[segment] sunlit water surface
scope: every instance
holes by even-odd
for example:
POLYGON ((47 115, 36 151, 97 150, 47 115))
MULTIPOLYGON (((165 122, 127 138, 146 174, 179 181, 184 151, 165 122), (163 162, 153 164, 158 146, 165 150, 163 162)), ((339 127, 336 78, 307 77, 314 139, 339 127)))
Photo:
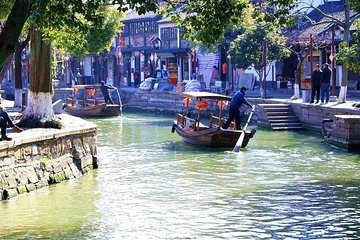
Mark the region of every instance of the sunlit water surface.
POLYGON ((360 156, 327 146, 319 136, 303 132, 275 132, 259 130, 251 141, 246 149, 238 154, 228 151, 194 147, 182 142, 176 134, 171 133, 171 117, 127 114, 121 117, 98 120, 90 120, 98 124, 98 156, 101 167, 80 178, 39 190, 35 193, 21 195, 16 199, 0 203, 0 239, 224 239, 360 239, 360 156))

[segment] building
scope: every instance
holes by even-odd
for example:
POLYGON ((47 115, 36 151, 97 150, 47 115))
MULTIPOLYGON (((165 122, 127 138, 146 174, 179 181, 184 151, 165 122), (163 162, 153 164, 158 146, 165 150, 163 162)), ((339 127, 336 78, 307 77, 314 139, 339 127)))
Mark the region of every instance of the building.
POLYGON ((120 37, 123 44, 120 48, 124 67, 122 73, 124 84, 131 86, 135 85, 136 76, 135 72, 139 72, 141 82, 148 76, 154 76, 156 69, 168 69, 169 81, 174 84, 181 81, 190 79, 193 69, 194 61, 189 42, 183 39, 184 28, 177 27, 176 24, 158 14, 150 12, 140 16, 135 10, 128 12, 123 22, 124 24, 123 31, 120 37))

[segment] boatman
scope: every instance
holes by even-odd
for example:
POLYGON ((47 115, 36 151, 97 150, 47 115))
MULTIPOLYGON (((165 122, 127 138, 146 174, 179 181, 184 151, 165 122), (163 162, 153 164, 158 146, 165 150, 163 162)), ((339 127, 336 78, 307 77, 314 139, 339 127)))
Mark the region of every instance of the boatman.
POLYGON ((236 92, 230 103, 229 112, 229 116, 226 122, 223 127, 223 129, 227 129, 233 120, 235 119, 236 129, 237 130, 241 130, 240 117, 240 113, 239 108, 244 104, 251 108, 252 108, 252 106, 245 98, 245 94, 247 90, 245 87, 243 87, 239 90, 241 91, 236 92))
POLYGON ((105 85, 105 82, 103 81, 101 81, 101 86, 100 88, 106 103, 114 104, 109 94, 109 90, 112 89, 116 89, 112 86, 105 85))

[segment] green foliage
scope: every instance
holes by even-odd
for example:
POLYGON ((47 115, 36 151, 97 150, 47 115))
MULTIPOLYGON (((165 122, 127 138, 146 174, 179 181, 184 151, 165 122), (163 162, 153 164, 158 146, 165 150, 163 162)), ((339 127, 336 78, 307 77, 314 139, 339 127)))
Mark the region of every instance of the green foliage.
POLYGON ((59 118, 54 117, 46 118, 34 118, 30 117, 32 118, 25 118, 20 121, 18 125, 18 126, 26 128, 52 128, 61 129, 63 126, 59 118))
POLYGON ((345 63, 348 68, 355 72, 360 72, 360 22, 359 20, 356 24, 357 30, 353 33, 354 43, 350 46, 348 46, 346 42, 344 42, 340 43, 339 53, 336 56, 336 60, 340 62, 345 63))
POLYGON ((0 0, 0 21, 6 18, 10 12, 14 2, 14 0, 0 0))
POLYGON ((98 53, 104 50, 104 48, 108 48, 115 35, 120 31, 121 23, 122 14, 116 10, 105 7, 101 7, 93 14, 97 15, 92 17, 94 21, 86 20, 84 15, 79 15, 77 20, 83 22, 82 27, 78 28, 77 24, 73 25, 62 25, 56 28, 47 28, 43 30, 51 41, 54 46, 63 52, 71 53, 77 56, 81 56, 92 53, 98 53))
POLYGON ((230 45, 229 55, 232 63, 237 67, 245 69, 252 65, 253 65, 256 70, 261 70, 262 66, 263 47, 263 41, 266 41, 267 49, 267 61, 270 62, 274 60, 280 60, 290 55, 289 50, 285 47, 286 39, 279 33, 275 31, 268 28, 262 27, 257 27, 247 31, 237 37, 230 45))

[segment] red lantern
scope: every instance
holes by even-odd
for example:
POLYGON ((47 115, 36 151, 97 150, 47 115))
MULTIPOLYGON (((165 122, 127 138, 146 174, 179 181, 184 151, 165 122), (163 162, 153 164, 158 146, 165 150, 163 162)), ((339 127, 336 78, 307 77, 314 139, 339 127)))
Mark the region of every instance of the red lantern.
POLYGON ((200 111, 204 110, 202 111, 204 111, 208 109, 209 105, 209 103, 204 101, 198 101, 196 104, 196 109, 200 111))
POLYGON ((189 106, 192 101, 190 98, 185 98, 183 99, 183 103, 187 108, 189 106))
POLYGON ((96 90, 93 88, 89 89, 86 90, 86 91, 88 95, 92 96, 95 95, 96 90))
POLYGON ((222 109, 226 106, 228 105, 228 101, 218 101, 217 104, 218 107, 222 109))

